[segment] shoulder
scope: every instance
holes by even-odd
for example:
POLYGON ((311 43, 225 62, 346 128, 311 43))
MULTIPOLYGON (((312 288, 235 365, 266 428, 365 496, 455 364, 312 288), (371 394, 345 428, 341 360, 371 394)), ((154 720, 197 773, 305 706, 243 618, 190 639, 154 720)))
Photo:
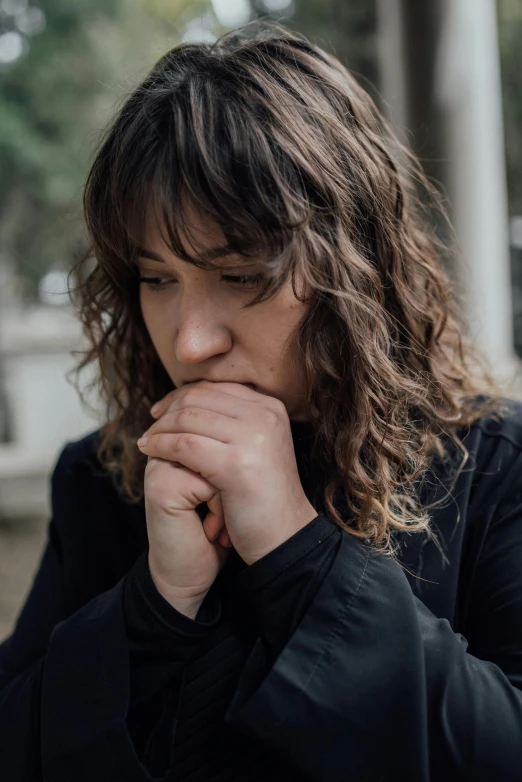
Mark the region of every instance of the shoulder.
POLYGON ((54 482, 58 481, 62 478, 70 475, 83 469, 92 470, 100 470, 101 466, 97 456, 97 451, 100 441, 101 430, 99 428, 90 432, 78 440, 66 442, 58 456, 53 471, 51 480, 54 482))
POLYGON ((504 397, 493 411, 476 420, 463 434, 463 442, 469 454, 468 460, 464 467, 464 474, 470 490, 469 500, 476 508, 480 506, 489 506, 507 502, 516 501, 520 494, 522 486, 522 401, 514 398, 504 397))
POLYGON ((508 397, 504 397, 499 403, 496 409, 479 419, 472 425, 480 430, 482 436, 492 443, 500 446, 505 442, 512 444, 516 448, 522 449, 522 400, 508 397))
POLYGON ((495 454, 499 455, 510 454, 514 455, 522 451, 522 400, 508 397, 502 397, 491 411, 479 418, 464 431, 460 433, 463 441, 478 467, 484 466, 495 454))
POLYGON ((69 508, 74 503, 82 513, 87 506, 91 509, 97 503, 98 508, 103 509, 109 505, 112 511, 119 506, 126 508, 134 506, 131 500, 117 488, 117 484, 113 474, 99 459, 98 451, 102 438, 102 428, 93 430, 77 440, 66 442, 58 456, 51 475, 51 495, 53 512, 58 511, 65 502, 69 508))
MULTIPOLYGON (((474 513, 498 503, 504 497, 512 497, 522 488, 522 401, 511 397, 501 397, 490 411, 478 418, 472 423, 460 428, 457 432, 458 437, 448 433, 443 434, 445 450, 444 457, 435 456, 431 462, 426 481, 422 486, 422 501, 429 502, 445 497, 450 504, 457 500, 467 507, 469 513, 474 513)), ((489 400, 484 395, 476 395, 477 406, 489 400)))
POLYGON ((62 518, 74 516, 76 520, 86 518, 90 526, 96 526, 100 518, 110 515, 112 519, 139 511, 140 506, 134 503, 118 489, 114 476, 110 470, 99 461, 98 450, 101 440, 101 428, 88 433, 80 439, 68 442, 64 445, 57 459, 51 475, 51 505, 54 518, 62 518))
POLYGON ((96 429, 77 440, 65 443, 56 461, 51 476, 51 503, 53 516, 58 524, 73 516, 77 527, 82 518, 96 510, 96 515, 102 514, 109 501, 113 505, 117 500, 117 492, 109 471, 103 468, 96 453, 100 442, 101 429, 96 429))
POLYGON ((110 586, 127 571, 147 543, 144 510, 141 505, 132 503, 118 491, 112 475, 100 462, 96 453, 101 440, 101 428, 90 432, 80 439, 66 443, 58 456, 51 478, 51 503, 54 534, 59 541, 63 562, 70 572, 71 583, 81 583, 82 594, 91 596, 110 586))

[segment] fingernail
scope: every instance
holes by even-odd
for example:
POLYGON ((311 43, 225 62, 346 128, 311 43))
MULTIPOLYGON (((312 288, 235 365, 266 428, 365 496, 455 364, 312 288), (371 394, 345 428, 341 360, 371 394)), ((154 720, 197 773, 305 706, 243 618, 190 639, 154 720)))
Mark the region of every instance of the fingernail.
POLYGON ((149 439, 149 437, 147 436, 143 436, 137 440, 137 444, 140 448, 141 447, 145 446, 149 439))
POLYGON ((158 414, 158 413, 161 408, 161 404, 160 402, 156 402, 150 409, 150 412, 153 416, 158 414))

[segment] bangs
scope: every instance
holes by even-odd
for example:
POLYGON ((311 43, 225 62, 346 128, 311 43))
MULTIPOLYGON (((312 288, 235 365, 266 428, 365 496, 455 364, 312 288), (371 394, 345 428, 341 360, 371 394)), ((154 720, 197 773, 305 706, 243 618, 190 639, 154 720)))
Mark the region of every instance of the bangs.
POLYGON ((186 44, 166 54, 122 109, 91 173, 91 182, 107 182, 109 187, 88 193, 89 225, 92 236, 105 239, 97 249, 100 263, 110 256, 121 264, 134 266, 149 232, 159 235, 172 254, 203 269, 223 268, 214 261, 232 254, 247 259, 256 258, 266 269, 264 282, 252 305, 275 295, 292 273, 293 285, 296 259, 302 256, 304 232, 313 210, 305 176, 277 138, 278 130, 259 85, 247 80, 247 72, 220 65, 220 60, 207 49, 186 44), (210 227, 218 225, 225 239, 221 247, 204 248, 201 239, 191 228, 190 213, 195 210, 210 227))

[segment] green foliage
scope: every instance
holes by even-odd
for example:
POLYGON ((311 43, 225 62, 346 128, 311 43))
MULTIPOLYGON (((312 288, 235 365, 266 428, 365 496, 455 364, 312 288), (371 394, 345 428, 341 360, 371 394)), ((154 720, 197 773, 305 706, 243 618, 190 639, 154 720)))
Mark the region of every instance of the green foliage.
POLYGON ((378 80, 376 45, 376 5, 375 0, 311 0, 303 0, 296 4, 296 11, 289 25, 302 32, 320 46, 336 55, 359 79, 367 90, 375 97, 378 80))
MULTIPOLYGON (((210 0, 45 0, 46 30, 30 38, 28 52, 11 66, 0 66, 0 252, 13 259, 20 274, 34 286, 51 266, 69 266, 85 245, 81 200, 83 184, 99 135, 123 99, 161 54, 179 42, 187 24, 197 17, 205 17, 218 35, 224 32, 212 11, 210 0)), ((376 19, 375 0, 295 0, 286 12, 268 14, 261 0, 250 0, 256 17, 281 19, 288 27, 301 31, 322 47, 334 53, 349 67, 377 99, 376 19)), ((522 38, 522 0, 498 0, 510 201, 511 212, 522 214, 522 69, 519 62, 522 38)), ((7 18, 0 15, 0 33, 7 18)))
MULTIPOLYGON (((20 275, 34 288, 43 274, 53 266, 69 266, 85 246, 81 200, 83 184, 99 134, 124 96, 164 51, 179 42, 183 28, 192 19, 205 14, 213 20, 216 34, 225 32, 213 15, 211 0, 48 0, 45 4, 46 26, 44 31, 30 38, 28 52, 12 65, 0 70, 0 251, 12 259, 20 275)), ((292 17, 274 13, 291 27, 303 31, 323 47, 333 51, 351 67, 372 80, 376 79, 373 49, 373 0, 296 0, 292 17)), ((255 15, 270 18, 260 2, 253 1, 255 15)))
POLYGON ((45 4, 46 29, 30 39, 28 52, 12 65, 0 70, 0 251, 12 259, 19 273, 34 287, 46 270, 53 266, 69 266, 76 254, 83 249, 85 241, 81 209, 81 194, 89 157, 100 129, 118 96, 117 80, 129 65, 139 66, 144 59, 150 59, 154 32, 138 6, 128 0, 50 0, 45 4), (136 41, 146 41, 144 50, 136 41))

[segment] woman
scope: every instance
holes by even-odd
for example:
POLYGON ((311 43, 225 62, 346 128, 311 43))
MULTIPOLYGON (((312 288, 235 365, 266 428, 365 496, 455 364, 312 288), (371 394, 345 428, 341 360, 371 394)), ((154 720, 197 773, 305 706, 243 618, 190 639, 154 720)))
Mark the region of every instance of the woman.
POLYGON ((77 266, 76 304, 91 344, 78 368, 96 362, 108 421, 82 440, 66 444, 52 475, 52 517, 43 560, 13 634, 1 648, 2 780, 30 780, 329 780, 516 780, 522 764, 522 405, 498 390, 462 331, 438 246, 422 215, 414 184, 429 187, 411 156, 397 147, 369 97, 336 59, 280 26, 266 24, 230 33, 214 44, 184 44, 167 53, 123 105, 102 142, 88 177, 83 204, 92 250, 77 266))

